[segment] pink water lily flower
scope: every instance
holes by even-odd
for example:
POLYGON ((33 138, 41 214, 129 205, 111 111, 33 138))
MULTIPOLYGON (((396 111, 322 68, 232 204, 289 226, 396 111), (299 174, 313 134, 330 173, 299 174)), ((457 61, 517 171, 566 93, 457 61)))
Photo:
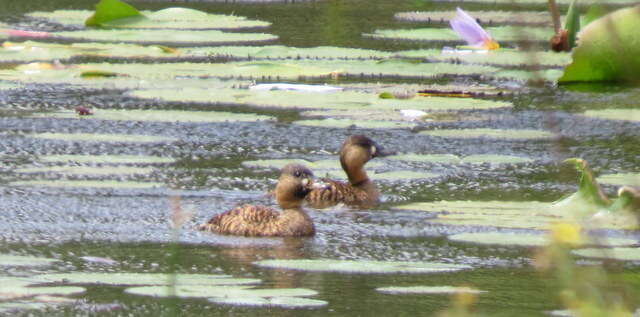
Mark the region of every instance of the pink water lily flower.
POLYGON ((45 38, 50 37, 50 33, 46 32, 29 31, 10 29, 5 29, 0 31, 3 32, 9 36, 14 37, 21 37, 40 38, 45 38))
POLYGON ((454 18, 450 20, 450 26, 459 36, 467 42, 470 46, 488 50, 499 49, 499 44, 492 39, 488 32, 487 32, 478 24, 474 18, 461 9, 457 7, 457 13, 454 18))

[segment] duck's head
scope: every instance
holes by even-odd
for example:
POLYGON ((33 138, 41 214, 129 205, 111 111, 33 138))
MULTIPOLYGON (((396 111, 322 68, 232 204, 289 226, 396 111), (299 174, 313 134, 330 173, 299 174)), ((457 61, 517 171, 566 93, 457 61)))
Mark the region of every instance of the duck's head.
POLYGON ((390 153, 385 152, 378 144, 369 138, 363 135, 353 135, 348 137, 342 145, 340 152, 340 161, 342 166, 345 171, 349 171, 353 168, 362 168, 370 159, 377 157, 383 157, 389 155, 390 153))
POLYGON ((293 208, 297 208, 301 206, 304 199, 312 189, 323 186, 315 182, 313 173, 309 169, 302 165, 298 164, 287 164, 281 171, 275 191, 276 200, 283 209, 293 208))

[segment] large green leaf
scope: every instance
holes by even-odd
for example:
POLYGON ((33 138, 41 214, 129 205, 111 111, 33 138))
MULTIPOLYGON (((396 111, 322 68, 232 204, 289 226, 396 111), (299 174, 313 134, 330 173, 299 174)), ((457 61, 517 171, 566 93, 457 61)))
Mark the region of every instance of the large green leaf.
POLYGON ((392 56, 393 52, 388 52, 375 50, 354 48, 324 46, 305 48, 291 47, 279 45, 269 45, 265 46, 227 46, 182 48, 183 54, 191 56, 214 56, 240 58, 263 59, 365 59, 378 59, 392 56))
MULTIPOLYGON (((102 22, 101 26, 112 28, 147 29, 229 29, 248 28, 267 27, 271 23, 262 21, 248 19, 240 16, 230 15, 212 14, 188 8, 173 7, 155 11, 142 11, 140 15, 127 18, 120 18, 102 22)), ((85 10, 57 10, 52 12, 33 12, 25 15, 35 18, 45 19, 62 24, 69 25, 80 25, 91 15, 91 11, 85 10)))
POLYGON ((274 35, 263 33, 233 33, 216 30, 177 30, 155 29, 150 30, 128 29, 114 29, 112 30, 91 30, 73 31, 51 32, 52 37, 69 40, 79 40, 105 42, 126 43, 159 43, 171 45, 172 44, 184 44, 203 43, 214 44, 252 42, 268 41, 277 39, 278 37, 274 35))
MULTIPOLYGON (((371 34, 364 34, 364 36, 372 37, 378 39, 394 39, 424 41, 462 41, 456 33, 451 28, 419 28, 417 29, 389 29, 377 30, 371 34)), ((553 30, 549 28, 533 27, 505 26, 500 27, 488 27, 486 29, 496 41, 518 41, 522 40, 533 41, 547 41, 553 34, 553 30)))
POLYGON ((636 32, 640 27, 640 6, 622 9, 609 14, 587 25, 579 34, 578 46, 573 51, 573 62, 567 66, 563 75, 559 80, 559 83, 594 81, 638 81, 640 77, 640 59, 634 57, 640 56, 640 32, 636 32))
POLYGON ((178 297, 208 298, 219 297, 227 298, 232 297, 262 297, 266 298, 277 297, 286 297, 311 296, 319 294, 314 290, 299 288, 284 288, 262 289, 256 289, 244 286, 188 285, 179 285, 175 287, 175 293, 173 293, 173 288, 169 286, 153 286, 131 287, 124 291, 129 294, 159 297, 169 297, 174 295, 178 297))
POLYGON ((95 110, 93 115, 83 116, 79 116, 73 111, 64 111, 33 114, 32 117, 45 118, 43 117, 81 119, 84 120, 90 119, 105 120, 128 121, 145 121, 168 122, 250 122, 276 120, 272 117, 252 114, 210 111, 193 111, 171 110, 117 110, 102 109, 95 110))
POLYGON ((119 0, 101 0, 96 6, 95 13, 85 21, 85 25, 90 26, 101 26, 111 21, 119 19, 136 17, 140 18, 144 18, 139 11, 132 6, 119 0))
POLYGON ((589 110, 583 113, 583 115, 589 117, 602 119, 617 120, 631 121, 640 122, 640 109, 605 109, 601 110, 589 110))
MULTIPOLYGON (((548 13, 544 11, 470 11, 464 10, 470 15, 476 19, 480 25, 507 24, 523 24, 546 25, 551 25, 551 20, 548 13)), ((450 20, 456 16, 456 10, 448 11, 425 11, 399 12, 394 15, 395 19, 402 21, 413 22, 441 23, 448 24, 450 20)))
POLYGON ((424 49, 422 50, 413 50, 396 52, 397 56, 416 58, 422 58, 434 62, 443 62, 476 64, 506 66, 529 66, 533 65, 554 66, 563 66, 568 64, 572 61, 569 53, 544 51, 523 51, 511 49, 501 49, 489 51, 472 51, 468 50, 458 51, 445 51, 438 49, 424 49))

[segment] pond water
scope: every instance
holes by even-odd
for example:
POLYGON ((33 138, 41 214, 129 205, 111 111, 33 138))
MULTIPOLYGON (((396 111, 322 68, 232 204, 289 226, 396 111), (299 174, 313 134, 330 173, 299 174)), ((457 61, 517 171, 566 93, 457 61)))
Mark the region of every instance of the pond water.
MULTIPOLYGON (((530 201, 551 202, 576 191, 576 170, 560 163, 566 157, 580 157, 588 161, 598 174, 640 173, 640 121, 637 114, 627 120, 612 120, 584 115, 584 111, 614 108, 638 109, 639 88, 618 85, 580 85, 557 87, 550 83, 529 86, 518 80, 489 78, 481 74, 441 76, 405 76, 374 70, 372 75, 355 71, 349 76, 309 76, 283 81, 340 86, 375 96, 381 91, 450 85, 467 90, 484 84, 504 93, 475 97, 514 105, 448 112, 454 120, 401 121, 407 128, 359 128, 360 121, 387 119, 390 112, 359 114, 355 108, 320 107, 321 111, 283 106, 263 107, 286 104, 277 97, 240 106, 214 94, 227 94, 232 84, 203 78, 180 82, 180 87, 222 89, 202 98, 221 98, 219 104, 207 104, 192 93, 170 92, 161 99, 137 98, 149 89, 165 90, 184 78, 179 67, 161 71, 175 76, 152 75, 132 84, 127 78, 115 79, 124 84, 84 85, 65 79, 9 83, 9 72, 0 73, 0 253, 46 257, 61 260, 45 268, 10 268, 8 274, 24 276, 65 271, 222 274, 262 280, 261 288, 307 288, 319 293, 311 298, 328 302, 327 306, 310 309, 261 308, 213 304, 204 299, 167 299, 125 294, 123 286, 86 285, 86 294, 73 296, 74 305, 16 312, 37 315, 183 315, 302 316, 431 315, 450 307, 450 295, 389 295, 374 290, 386 286, 470 286, 487 292, 478 296, 475 311, 488 316, 544 316, 547 311, 561 309, 557 281, 532 268, 534 248, 452 242, 445 237, 456 233, 493 231, 540 234, 539 226, 494 227, 488 214, 484 223, 434 221, 437 213, 397 208, 410 203, 445 201, 530 201), (326 210, 308 210, 318 229, 314 238, 243 238, 214 235, 190 230, 196 225, 243 202, 276 205, 266 194, 275 185, 278 170, 267 166, 253 167, 245 162, 276 159, 335 160, 341 143, 351 134, 366 134, 386 149, 397 152, 448 156, 433 160, 377 158, 368 165, 377 174, 394 171, 431 173, 427 176, 377 180, 384 201, 371 210, 351 210, 342 206, 326 210), (265 259, 315 259, 437 262, 468 265, 471 269, 435 274, 366 274, 299 271, 263 268, 253 263, 265 259), (161 112, 149 120, 99 119, 109 109, 182 110, 231 112, 228 122, 185 117, 179 122, 163 122, 161 112), (179 246, 169 224, 172 200, 194 214, 179 234, 179 246), (444 137, 432 134, 449 129, 501 129, 492 137, 444 137), (295 122, 322 116, 354 120, 355 126, 304 125, 295 122), (51 111, 71 111, 78 106, 92 107, 97 119, 52 116, 51 111), (538 130, 553 133, 550 137, 519 138, 515 130, 538 130), (87 167, 81 171, 47 170, 51 166, 69 167, 63 155, 73 155, 71 167, 87 167), (100 163, 101 156, 136 156, 140 161, 115 163, 112 158, 100 163), (96 140, 97 134, 135 136, 127 141, 96 140), (81 257, 102 257, 117 261, 111 265, 81 257), (66 134, 90 134, 77 140, 68 140, 66 134), (507 156, 507 163, 499 164, 495 155, 507 156), (233 114, 251 114, 247 121, 233 114), (140 135, 159 137, 146 142, 140 135), (269 120, 254 121, 258 114, 269 120)), ((427 27, 426 23, 408 23, 394 19, 395 12, 453 10, 460 2, 329 0, 288 3, 253 4, 157 1, 131 3, 140 10, 157 10, 177 5, 212 13, 230 14, 273 23, 267 28, 232 32, 263 32, 279 36, 275 42, 249 44, 300 47, 329 46, 359 48, 387 52, 435 48, 452 43, 373 39, 362 35, 376 30, 427 27)), ((53 32, 75 30, 71 27, 24 17, 25 13, 63 9, 92 10, 96 1, 0 0, 0 22, 22 29, 53 32)), ((150 57, 85 57, 62 61, 67 64, 110 62, 116 64, 159 62, 150 57)), ((545 10, 545 1, 528 5, 464 3, 465 10, 545 10)), ((613 276, 640 288, 638 261, 615 265, 613 276)), ((637 230, 601 229, 597 232, 610 237, 640 239, 637 230)), ((220 62, 220 56, 177 57, 160 62, 220 62)), ((234 76, 233 88, 249 85, 248 75, 234 76)), ((141 66, 132 73, 153 72, 156 65, 141 66)), ((614 196, 618 186, 604 185, 605 193, 614 196)), ((340 60, 310 60, 318 67, 340 60)), ((14 63, 0 63, 2 72, 16 67, 14 63)), ((372 101, 355 96, 351 104, 372 101)), ((300 108, 311 98, 299 97, 300 108)), ((257 75, 257 82, 274 82, 257 75)), ((179 50, 195 45, 176 44, 179 50)), ((317 176, 331 170, 319 168, 317 176)))

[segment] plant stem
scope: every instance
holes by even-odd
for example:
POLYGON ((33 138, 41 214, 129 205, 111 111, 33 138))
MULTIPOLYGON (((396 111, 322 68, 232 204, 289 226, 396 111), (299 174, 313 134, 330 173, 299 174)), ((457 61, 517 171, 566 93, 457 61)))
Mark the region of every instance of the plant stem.
POLYGON ((548 0, 548 8, 550 13, 551 13, 555 34, 559 33, 561 28, 560 15, 557 5, 555 1, 556 0, 548 0))

